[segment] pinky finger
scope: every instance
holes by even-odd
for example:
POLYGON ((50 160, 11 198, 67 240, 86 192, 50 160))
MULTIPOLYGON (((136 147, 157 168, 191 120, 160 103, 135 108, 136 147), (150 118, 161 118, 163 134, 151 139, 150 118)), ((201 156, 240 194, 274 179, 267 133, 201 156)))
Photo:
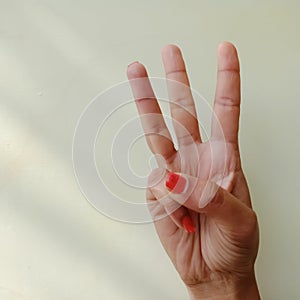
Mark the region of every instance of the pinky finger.
MULTIPOLYGON (((196 231, 196 228, 190 214, 188 209, 172 199, 167 193, 163 190, 152 188, 147 188, 147 194, 148 206, 153 219, 156 223, 156 227, 159 233, 168 231, 173 233, 179 228, 184 230, 189 233, 192 233, 196 231)), ((155 174, 159 172, 163 169, 157 169, 152 172, 149 181, 154 178, 160 178, 162 174, 155 174)))

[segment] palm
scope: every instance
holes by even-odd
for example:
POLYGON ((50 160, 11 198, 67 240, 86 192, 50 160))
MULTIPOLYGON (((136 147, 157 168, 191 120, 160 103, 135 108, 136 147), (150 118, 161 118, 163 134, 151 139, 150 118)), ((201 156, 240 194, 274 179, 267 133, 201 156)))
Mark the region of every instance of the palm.
MULTIPOLYGON (((213 272, 220 271, 230 272, 234 270, 234 267, 241 264, 240 258, 238 262, 236 256, 228 257, 230 261, 223 264, 224 249, 232 247, 235 242, 224 238, 224 233, 220 227, 212 220, 205 216, 190 210, 189 212, 197 226, 197 231, 195 235, 188 235, 183 231, 177 230, 167 238, 161 237, 162 242, 172 261, 175 262, 175 267, 185 282, 192 284, 196 281, 209 279, 213 272), (233 270, 227 270, 228 264, 233 266, 233 270), (208 249, 214 249, 213 252, 208 249)), ((230 143, 215 141, 209 141, 205 143, 197 143, 185 146, 180 150, 169 167, 172 171, 184 173, 204 180, 216 180, 225 189, 231 191, 235 186, 235 181, 237 176, 242 176, 240 172, 240 160, 236 147, 230 143), (212 163, 212 153, 218 153, 225 148, 226 146, 226 155, 220 155, 213 157, 219 161, 212 163), (182 168, 182 161, 186 162, 184 168, 182 168)))
POLYGON ((176 154, 170 169, 176 172, 181 172, 201 179, 202 180, 210 180, 214 181, 230 192, 234 183, 234 175, 239 170, 240 162, 239 155, 235 145, 221 141, 208 141, 204 143, 195 142, 186 146, 183 146, 176 154), (184 162, 184 167, 182 163, 182 162, 184 162))
MULTIPOLYGON (((163 156, 166 167, 173 172, 181 172, 206 181, 213 181, 242 200, 246 205, 250 206, 250 200, 246 183, 241 168, 237 141, 239 112, 240 94, 239 64, 236 52, 232 45, 225 44, 219 56, 219 70, 212 128, 212 139, 202 144, 193 98, 189 88, 183 90, 172 83, 168 85, 173 123, 179 146, 179 150, 175 150, 171 137, 163 119, 160 109, 153 92, 144 67, 140 64, 136 64, 128 69, 128 79, 144 79, 143 83, 131 81, 131 83, 144 130, 147 135, 147 142, 152 152, 163 156)), ((196 233, 192 235, 188 234, 183 230, 179 230, 178 224, 171 215, 155 223, 158 234, 167 252, 179 273, 185 282, 192 284, 199 281, 208 280, 212 277, 223 273, 242 272, 244 267, 247 254, 244 250, 249 248, 252 241, 239 244, 238 231, 234 234, 225 230, 211 218, 188 209, 189 214, 196 225, 196 233), (241 266, 242 270, 236 270, 236 266, 241 266)), ((167 78, 189 87, 189 83, 181 53, 177 47, 169 46, 163 51, 163 57, 167 78)), ((153 199, 148 200, 158 199, 160 195, 152 195, 153 199)), ((178 210, 188 210, 182 206, 178 210)))

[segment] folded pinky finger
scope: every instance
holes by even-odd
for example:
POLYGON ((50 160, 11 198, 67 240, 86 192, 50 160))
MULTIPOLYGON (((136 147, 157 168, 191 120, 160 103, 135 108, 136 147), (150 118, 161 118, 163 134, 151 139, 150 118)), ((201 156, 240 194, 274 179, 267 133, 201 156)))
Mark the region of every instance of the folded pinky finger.
MULTIPOLYGON (((192 233, 196 231, 196 226, 195 221, 193 221, 188 209, 172 199, 165 190, 159 189, 154 188, 156 187, 151 187, 147 189, 147 197, 148 207, 154 221, 157 230, 160 235, 172 235, 179 229, 183 230, 188 233, 192 233)), ((155 169, 149 177, 152 182, 151 177, 159 178, 161 174, 155 174, 160 173, 162 169, 155 169), (158 172, 155 171, 158 170, 158 172)))

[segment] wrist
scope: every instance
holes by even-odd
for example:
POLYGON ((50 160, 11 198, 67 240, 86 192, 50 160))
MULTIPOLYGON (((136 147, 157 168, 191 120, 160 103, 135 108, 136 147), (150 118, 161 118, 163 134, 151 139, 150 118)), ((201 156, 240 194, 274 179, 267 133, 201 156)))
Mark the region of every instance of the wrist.
POLYGON ((187 285, 187 289, 191 300, 259 300, 260 298, 255 276, 254 275, 249 277, 241 279, 224 279, 208 282, 191 285, 187 285))

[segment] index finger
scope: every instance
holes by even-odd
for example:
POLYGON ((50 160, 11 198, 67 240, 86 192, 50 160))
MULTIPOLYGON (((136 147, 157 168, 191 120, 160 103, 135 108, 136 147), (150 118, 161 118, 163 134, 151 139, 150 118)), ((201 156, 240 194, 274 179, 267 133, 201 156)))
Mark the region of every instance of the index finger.
POLYGON ((153 90, 146 70, 144 66, 137 62, 128 65, 127 74, 135 100, 145 134, 148 145, 153 154, 159 154, 167 161, 165 162, 171 161, 176 152, 170 133, 165 122, 159 105, 153 90))

